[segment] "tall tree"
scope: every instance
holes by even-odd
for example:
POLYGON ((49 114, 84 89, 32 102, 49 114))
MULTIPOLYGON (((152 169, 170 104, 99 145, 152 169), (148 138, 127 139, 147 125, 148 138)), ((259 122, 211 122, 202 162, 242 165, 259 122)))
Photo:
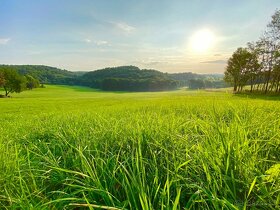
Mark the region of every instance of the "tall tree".
POLYGON ((227 65, 225 73, 225 81, 233 85, 234 87, 234 91, 240 91, 246 83, 248 79, 248 72, 247 74, 250 64, 251 66, 252 53, 249 52, 247 48, 238 48, 229 59, 227 65))
POLYGON ((250 42, 248 43, 247 44, 248 48, 247 48, 250 53, 250 55, 248 55, 248 66, 247 66, 245 74, 246 74, 250 84, 250 92, 254 91, 253 90, 254 85, 257 81, 259 75, 261 75, 262 63, 260 59, 261 51, 257 44, 253 43, 255 42, 250 42))
POLYGON ((11 93, 16 92, 18 93, 22 91, 26 88, 26 81, 25 77, 20 75, 16 72, 12 70, 5 70, 1 73, 3 74, 5 79, 5 84, 4 82, 3 87, 5 91, 5 96, 7 96, 11 93))
POLYGON ((273 74, 274 66, 280 58, 277 55, 280 49, 280 10, 276 10, 272 17, 271 21, 270 21, 264 34, 260 41, 258 43, 260 47, 262 50, 262 57, 264 65, 263 66, 264 82, 264 86, 263 88, 265 93, 267 93, 269 89, 269 83, 271 86, 271 90, 272 90, 275 84, 274 83, 273 74))
POLYGON ((275 84, 275 92, 280 92, 280 58, 279 60, 280 56, 280 52, 279 50, 276 54, 276 56, 278 59, 276 61, 274 66, 273 67, 273 76, 274 80, 273 84, 275 84))

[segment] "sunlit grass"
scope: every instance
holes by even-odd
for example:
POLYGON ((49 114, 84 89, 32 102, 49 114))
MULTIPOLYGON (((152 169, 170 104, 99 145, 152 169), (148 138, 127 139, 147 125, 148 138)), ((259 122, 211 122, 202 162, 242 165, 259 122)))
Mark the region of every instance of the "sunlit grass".
POLYGON ((17 94, 10 98, 0 100, 1 119, 0 138, 0 207, 6 209, 61 209, 65 208, 114 209, 275 209, 279 206, 279 177, 280 109, 279 101, 242 97, 223 92, 181 91, 153 93, 138 93, 104 92, 78 87, 48 86, 44 89, 38 89, 17 94))

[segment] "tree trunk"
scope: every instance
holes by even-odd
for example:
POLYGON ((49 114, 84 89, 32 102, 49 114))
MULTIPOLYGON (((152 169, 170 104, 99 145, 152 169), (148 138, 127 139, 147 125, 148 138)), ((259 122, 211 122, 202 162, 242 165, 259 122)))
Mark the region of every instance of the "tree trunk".
POLYGON ((268 90, 269 84, 271 78, 272 66, 272 55, 270 55, 269 66, 267 78, 265 89, 265 94, 266 94, 268 90))
POLYGON ((266 82, 265 87, 265 94, 266 94, 268 90, 269 80, 269 78, 266 82))
POLYGON ((238 87, 238 91, 239 93, 241 89, 241 85, 239 85, 238 87))
POLYGON ((264 81, 262 85, 262 91, 264 92, 265 91, 266 81, 264 81))
POLYGON ((280 81, 278 79, 276 86, 275 92, 277 93, 279 89, 279 83, 280 81))
POLYGON ((274 79, 271 85, 270 90, 272 93, 273 89, 273 88, 275 84, 275 80, 274 79))
POLYGON ((5 95, 7 97, 9 93, 6 87, 4 85, 5 95))
POLYGON ((257 87, 257 91, 259 91, 259 88, 261 83, 259 82, 258 86, 257 87))
POLYGON ((11 91, 12 90, 8 90, 4 85, 5 94, 6 98, 8 96, 11 91))
POLYGON ((237 90, 237 84, 234 84, 234 92, 238 91, 237 90))

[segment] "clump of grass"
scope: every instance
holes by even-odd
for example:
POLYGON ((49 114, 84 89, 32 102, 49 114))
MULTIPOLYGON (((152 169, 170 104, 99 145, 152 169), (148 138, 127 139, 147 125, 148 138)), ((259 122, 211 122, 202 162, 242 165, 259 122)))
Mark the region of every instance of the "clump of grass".
MULTIPOLYGON (((84 99, 75 100, 64 97, 46 102, 29 98, 12 101, 10 110, 16 109, 16 105, 20 105, 19 109, 24 110, 21 114, 9 112, 9 106, 0 104, 6 111, 0 129, 0 168, 0 207, 8 209, 61 209, 65 208, 114 209, 258 209, 276 209, 279 205, 279 149, 280 129, 278 103, 273 101, 265 101, 241 98, 237 99, 222 93, 206 93, 188 94, 183 92, 123 94, 115 98, 114 94, 90 93, 83 92, 84 99), (39 107, 45 104, 48 105, 39 113, 39 107), (36 115, 29 116, 33 109, 36 115)), ((69 88, 69 95, 73 94, 69 88)))

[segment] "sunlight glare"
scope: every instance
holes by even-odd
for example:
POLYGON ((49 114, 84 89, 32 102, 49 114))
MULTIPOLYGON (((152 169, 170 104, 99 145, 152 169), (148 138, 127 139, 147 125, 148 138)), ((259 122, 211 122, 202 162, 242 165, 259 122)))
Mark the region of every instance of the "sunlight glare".
POLYGON ((215 41, 215 36, 211 31, 207 29, 203 29, 195 33, 191 38, 191 44, 192 50, 198 53, 200 53, 207 52, 213 45, 215 41))

